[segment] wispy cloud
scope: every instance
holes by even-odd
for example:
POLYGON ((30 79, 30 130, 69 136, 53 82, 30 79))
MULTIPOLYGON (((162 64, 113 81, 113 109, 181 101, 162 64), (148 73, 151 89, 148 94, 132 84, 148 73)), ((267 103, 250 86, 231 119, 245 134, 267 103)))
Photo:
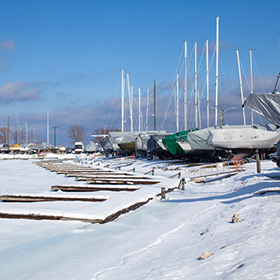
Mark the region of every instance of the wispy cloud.
POLYGON ((3 42, 0 42, 0 50, 3 50, 10 51, 15 49, 15 44, 13 39, 3 42))
POLYGON ((5 103, 9 103, 18 102, 28 101, 37 100, 41 98, 40 94, 41 90, 33 87, 35 86, 31 83, 27 83, 22 81, 18 81, 14 83, 12 83, 8 82, 1 87, 0 88, 0 100, 5 103))
POLYGON ((80 81, 91 80, 95 78, 95 75, 91 73, 79 73, 81 74, 73 75, 69 75, 66 77, 60 79, 56 81, 54 81, 52 85, 54 86, 58 86, 64 84, 68 84, 73 82, 80 81))

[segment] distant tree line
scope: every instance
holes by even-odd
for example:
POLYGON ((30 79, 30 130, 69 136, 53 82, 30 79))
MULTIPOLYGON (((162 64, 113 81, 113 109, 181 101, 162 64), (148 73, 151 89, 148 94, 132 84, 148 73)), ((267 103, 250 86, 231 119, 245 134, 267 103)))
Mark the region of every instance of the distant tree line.
POLYGON ((28 143, 32 142, 33 143, 41 143, 42 141, 42 139, 35 136, 34 133, 29 133, 26 137, 26 130, 24 129, 9 129, 6 127, 0 127, 0 143, 5 144, 17 144, 15 143, 22 144, 28 142, 28 143))
MULTIPOLYGON (((75 142, 83 142, 85 137, 86 131, 84 127, 78 124, 71 126, 69 130, 68 131, 68 136, 70 140, 70 144, 75 144, 75 142)), ((108 136, 103 137, 105 136, 103 135, 109 135, 107 134, 111 131, 120 131, 119 129, 115 129, 111 128, 113 129, 98 129, 94 130, 93 134, 96 135, 95 138, 96 142, 97 142, 100 144, 101 141, 108 140, 108 136)))

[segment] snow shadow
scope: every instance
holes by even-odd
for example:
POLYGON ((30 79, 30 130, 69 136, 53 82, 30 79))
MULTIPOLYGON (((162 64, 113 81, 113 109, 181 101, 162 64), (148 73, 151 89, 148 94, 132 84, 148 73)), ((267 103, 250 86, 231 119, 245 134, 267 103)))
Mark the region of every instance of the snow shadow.
POLYGON ((229 204, 234 203, 253 197, 255 192, 256 192, 262 189, 263 190, 272 188, 279 187, 279 183, 278 181, 274 182, 271 182, 271 178, 270 180, 266 182, 266 180, 262 182, 259 182, 255 184, 251 184, 247 186, 245 185, 236 190, 232 192, 220 195, 212 195, 210 196, 191 199, 181 199, 167 200, 162 202, 169 203, 192 203, 205 201, 209 201, 220 200, 221 203, 224 203, 229 204))

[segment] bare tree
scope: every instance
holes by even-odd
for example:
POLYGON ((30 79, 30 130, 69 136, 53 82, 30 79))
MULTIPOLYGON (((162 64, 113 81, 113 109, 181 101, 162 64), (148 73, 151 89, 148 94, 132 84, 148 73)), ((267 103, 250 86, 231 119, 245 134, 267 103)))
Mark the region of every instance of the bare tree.
POLYGON ((1 127, 0 130, 0 143, 9 143, 8 138, 8 136, 11 131, 10 129, 9 132, 7 127, 1 127))
POLYGON ((75 125, 70 127, 70 129, 68 131, 68 135, 70 139, 70 144, 74 144, 76 142, 83 142, 86 131, 83 126, 77 124, 75 125))
POLYGON ((107 135, 108 135, 109 132, 114 131, 118 132, 121 130, 117 129, 113 129, 114 128, 110 129, 98 129, 94 130, 94 135, 96 135, 95 138, 98 143, 101 143, 101 141, 108 140, 108 136, 104 136, 107 135), (98 135, 102 135, 103 136, 98 136, 98 135))
POLYGON ((12 139, 14 143, 22 144, 26 142, 26 131, 23 129, 19 129, 18 131, 15 127, 15 129, 11 131, 11 133, 12 139))

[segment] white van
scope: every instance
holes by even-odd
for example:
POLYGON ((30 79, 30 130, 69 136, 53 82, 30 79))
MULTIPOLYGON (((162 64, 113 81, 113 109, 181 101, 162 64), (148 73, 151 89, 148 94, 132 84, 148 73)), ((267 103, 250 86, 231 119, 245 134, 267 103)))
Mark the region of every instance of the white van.
POLYGON ((76 154, 79 154, 84 152, 84 146, 82 142, 75 142, 75 148, 74 149, 76 154))

